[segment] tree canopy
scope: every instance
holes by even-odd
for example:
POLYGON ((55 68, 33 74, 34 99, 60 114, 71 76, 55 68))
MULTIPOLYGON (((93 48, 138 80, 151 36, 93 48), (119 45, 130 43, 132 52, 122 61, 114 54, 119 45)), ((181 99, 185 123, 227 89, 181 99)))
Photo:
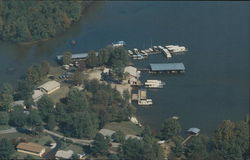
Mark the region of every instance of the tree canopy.
POLYGON ((37 41, 35 40, 47 39, 55 36, 55 35, 64 31, 68 28, 74 23, 80 20, 81 15, 83 10, 88 6, 89 2, 87 1, 60 1, 54 0, 46 1, 30 0, 26 1, 12 0, 0 0, 0 39, 8 41, 18 42, 37 41))

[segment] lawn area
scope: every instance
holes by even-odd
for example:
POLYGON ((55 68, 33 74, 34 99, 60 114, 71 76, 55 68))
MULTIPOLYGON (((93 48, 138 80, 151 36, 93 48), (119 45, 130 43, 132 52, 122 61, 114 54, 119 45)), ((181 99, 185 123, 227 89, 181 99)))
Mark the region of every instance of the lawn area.
POLYGON ((111 129, 109 130, 119 131, 119 130, 125 133, 126 134, 136 135, 140 135, 143 129, 137 125, 136 125, 133 123, 129 121, 124 121, 119 123, 117 122, 113 122, 109 123, 104 126, 105 129, 111 129))
POLYGON ((12 128, 8 125, 0 125, 0 130, 6 130, 12 128))
POLYGON ((11 156, 12 159, 25 159, 27 155, 31 156, 33 160, 34 159, 42 159, 42 158, 37 156, 23 153, 15 151, 11 156))
POLYGON ((65 151, 70 150, 74 151, 73 152, 78 154, 82 154, 84 151, 82 146, 74 144, 63 142, 62 143, 62 148, 61 146, 60 150, 67 150, 65 151))
POLYGON ((68 95, 69 89, 67 86, 63 86, 62 84, 61 88, 50 94, 49 96, 54 103, 56 103, 60 101, 60 99, 66 97, 67 93, 68 95))

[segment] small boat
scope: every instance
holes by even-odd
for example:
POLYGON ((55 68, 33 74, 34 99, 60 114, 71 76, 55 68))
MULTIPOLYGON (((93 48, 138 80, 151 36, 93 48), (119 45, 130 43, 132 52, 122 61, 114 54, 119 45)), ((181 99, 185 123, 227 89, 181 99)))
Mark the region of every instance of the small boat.
POLYGON ((72 45, 76 45, 77 42, 74 40, 72 40, 71 43, 72 45))
POLYGON ((147 80, 145 83, 145 87, 150 88, 163 88, 163 87, 165 84, 165 82, 163 82, 160 80, 147 80))

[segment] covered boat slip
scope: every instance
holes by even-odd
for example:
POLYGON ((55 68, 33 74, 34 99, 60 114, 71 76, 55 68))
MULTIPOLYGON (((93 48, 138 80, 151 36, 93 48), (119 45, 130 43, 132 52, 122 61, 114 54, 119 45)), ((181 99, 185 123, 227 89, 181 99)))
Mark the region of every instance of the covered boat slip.
POLYGON ((185 71, 185 67, 183 63, 152 63, 154 64, 150 64, 150 68, 151 72, 166 72, 170 73, 183 72, 185 71))

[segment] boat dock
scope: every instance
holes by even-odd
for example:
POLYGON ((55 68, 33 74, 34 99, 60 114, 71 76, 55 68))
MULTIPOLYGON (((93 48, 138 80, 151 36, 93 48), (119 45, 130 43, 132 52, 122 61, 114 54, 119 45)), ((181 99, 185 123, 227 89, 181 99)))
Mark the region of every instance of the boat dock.
POLYGON ((160 80, 148 80, 144 83, 145 87, 150 88, 163 88, 163 87, 165 84, 165 82, 163 82, 160 80))
POLYGON ((150 64, 150 72, 153 73, 159 72, 162 73, 160 72, 175 73, 181 73, 185 72, 185 67, 183 63, 153 63, 155 64, 150 64))
POLYGON ((138 92, 138 94, 132 94, 132 99, 133 101, 137 101, 138 105, 151 105, 153 104, 152 99, 148 99, 147 97, 147 93, 146 89, 139 89, 138 92))
POLYGON ((157 54, 162 53, 168 58, 172 58, 173 55, 182 54, 186 52, 187 50, 187 48, 183 46, 175 45, 169 45, 163 46, 165 47, 158 45, 160 46, 154 46, 151 48, 146 49, 142 50, 138 50, 137 48, 131 49, 133 50, 128 50, 128 55, 134 59, 138 59, 137 60, 148 58, 147 57, 152 54, 157 54))

